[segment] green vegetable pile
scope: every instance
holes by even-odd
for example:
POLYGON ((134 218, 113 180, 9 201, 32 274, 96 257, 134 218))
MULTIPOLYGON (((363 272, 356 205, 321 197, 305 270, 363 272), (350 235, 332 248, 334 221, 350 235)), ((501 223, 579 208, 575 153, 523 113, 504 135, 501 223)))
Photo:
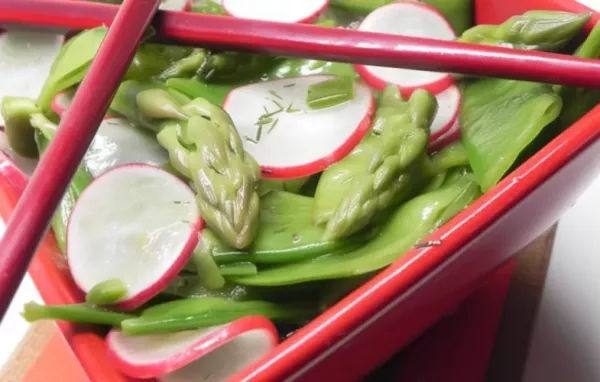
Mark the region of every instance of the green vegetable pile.
MULTIPOLYGON (((260 315, 294 328, 307 322, 378 271, 385 268, 496 185, 535 148, 547 142, 598 103, 600 92, 500 79, 461 78, 462 105, 459 115, 462 138, 435 153, 429 153, 430 126, 439 109, 435 96, 420 89, 404 100, 394 85, 375 93, 377 103, 370 130, 348 155, 319 174, 297 179, 266 179, 255 159, 244 148, 244 143, 231 117, 221 108, 226 95, 233 88, 261 81, 316 74, 333 74, 334 78, 310 88, 306 104, 318 111, 353 99, 353 85, 358 77, 350 64, 263 56, 190 47, 168 46, 146 41, 140 47, 110 106, 110 112, 152 135, 170 158, 165 168, 190 184, 196 195, 197 206, 206 224, 191 261, 172 283, 142 309, 123 313, 110 308, 126 293, 127 286, 119 280, 107 280, 91 290, 84 303, 65 306, 25 305, 26 320, 54 319, 119 327, 128 335, 144 335, 213 326, 251 315, 260 315)), ((60 117, 51 109, 51 101, 59 92, 76 90, 107 31, 105 27, 84 31, 65 43, 37 100, 12 97, 3 98, 1 109, 9 142, 14 152, 27 157, 42 155, 55 134, 60 117)), ((463 42, 577 54, 582 57, 595 58, 600 54, 600 27, 596 28, 575 52, 571 45, 590 16, 544 11, 529 12, 498 25, 472 25, 470 0, 426 0, 448 18, 463 42)), ((335 0, 317 23, 330 27, 345 27, 392 0, 335 0)), ((61 249, 65 250, 66 225, 76 200, 94 179, 82 162, 51 224, 61 249)), ((193 7, 193 12, 224 14, 218 4, 204 0, 193 7)))

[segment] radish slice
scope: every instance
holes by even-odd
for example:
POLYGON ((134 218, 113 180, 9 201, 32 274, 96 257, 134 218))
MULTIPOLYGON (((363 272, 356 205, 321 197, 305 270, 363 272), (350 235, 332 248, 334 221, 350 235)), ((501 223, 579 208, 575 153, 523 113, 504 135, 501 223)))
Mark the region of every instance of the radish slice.
POLYGON ((458 117, 454 123, 448 131, 438 138, 430 142, 428 150, 430 152, 435 152, 440 150, 447 145, 457 140, 461 137, 460 124, 458 117))
MULTIPOLYGON (((360 25, 358 29, 364 31, 375 32, 414 37, 419 37, 450 41, 455 39, 456 35, 450 24, 438 10, 426 4, 415 2, 397 2, 379 8, 368 15, 360 25)), ((381 91, 388 83, 396 84, 404 98, 408 98, 414 90, 421 88, 426 89, 436 96, 454 83, 450 74, 424 71, 373 66, 355 65, 357 71, 369 85, 381 91)))
POLYGON ((267 21, 285 22, 292 23, 304 23, 314 21, 326 10, 329 4, 329 0, 308 0, 294 1, 272 0, 223 0, 224 9, 229 15, 234 17, 267 21))
POLYGON ((169 160, 167 151, 159 145, 154 137, 138 128, 130 124, 127 120, 120 118, 109 118, 102 122, 94 139, 84 158, 85 163, 93 177, 97 177, 108 170, 122 165, 131 164, 145 164, 159 166, 166 164, 169 160))
POLYGON ((451 129, 452 126, 458 118, 461 102, 461 93, 457 86, 454 85, 436 96, 438 107, 437 113, 431 125, 431 130, 430 141, 434 141, 439 138, 451 129))
POLYGON ((222 326, 173 333, 144 336, 126 336, 118 330, 112 330, 108 335, 106 341, 109 355, 113 360, 120 371, 133 378, 157 378, 164 382, 189 381, 223 381, 256 361, 272 350, 278 344, 278 336, 274 325, 264 317, 251 316, 242 318, 222 326))
POLYGON ((189 11, 191 8, 191 1, 189 0, 163 0, 163 1, 159 7, 161 10, 182 11, 189 11))
MULTIPOLYGON (((0 100, 6 96, 19 96, 33 98, 37 98, 49 74, 50 69, 64 42, 64 34, 50 34, 46 32, 39 32, 20 30, 10 30, 0 35, 0 74, 2 78, 0 82, 0 100)), ((0 115, 0 126, 5 123, 0 115)))
POLYGON ((137 164, 123 166, 110 170, 98 178, 84 190, 77 202, 70 217, 67 229, 67 256, 70 270, 76 283, 86 293, 98 283, 111 279, 119 279, 127 285, 128 293, 117 305, 120 309, 135 309, 157 294, 168 285, 185 266, 197 244, 203 224, 195 203, 195 195, 186 184, 173 175, 157 167, 137 164))
MULTIPOLYGON (((53 111, 57 114, 62 117, 63 115, 68 109, 72 103, 75 94, 74 90, 68 90, 60 92, 56 95, 52 101, 50 106, 53 111)), ((115 115, 110 113, 110 111, 105 115, 104 119, 108 119, 114 117, 115 115)))
POLYGON ((326 109, 311 110, 305 102, 309 86, 333 78, 328 75, 313 75, 257 83, 233 89, 227 96, 224 102, 224 108, 230 115, 243 140, 246 151, 254 157, 262 168, 264 177, 275 178, 298 178, 318 173, 347 155, 362 139, 370 127, 371 119, 375 106, 375 102, 369 88, 358 83, 354 83, 354 99, 326 109), (260 128, 256 123, 270 113, 272 122, 260 128))

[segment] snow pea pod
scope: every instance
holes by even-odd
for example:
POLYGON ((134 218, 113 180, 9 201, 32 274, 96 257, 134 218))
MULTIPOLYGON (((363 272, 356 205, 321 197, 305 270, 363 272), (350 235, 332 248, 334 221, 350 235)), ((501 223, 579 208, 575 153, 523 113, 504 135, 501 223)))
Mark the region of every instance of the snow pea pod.
POLYGON ((562 107, 562 100, 549 85, 536 83, 497 79, 484 79, 467 82, 463 92, 463 102, 460 114, 462 141, 468 160, 476 179, 485 192, 497 184, 504 175, 513 165, 521 153, 540 133, 544 128, 558 117, 562 107))
POLYGON ((367 230, 354 236, 338 240, 323 241, 324 228, 312 223, 312 214, 314 199, 312 198, 281 191, 271 191, 261 199, 260 214, 260 224, 253 243, 245 250, 237 250, 224 244, 209 230, 205 230, 200 240, 201 244, 204 248, 210 248, 210 254, 214 257, 216 262, 222 265, 239 262, 249 262, 259 264, 282 264, 310 259, 343 248, 355 247, 368 240, 375 234, 375 229, 367 230))
POLYGON ((124 282, 119 279, 110 279, 95 285, 86 295, 86 301, 88 304, 99 305, 110 305, 118 302, 127 295, 127 288, 124 282))
POLYGON ((561 49, 578 34, 591 18, 591 13, 576 14, 556 11, 530 11, 521 15, 512 17, 500 25, 478 25, 464 32, 458 41, 480 44, 506 46, 519 49, 550 51, 557 51, 561 49))
POLYGON ((429 159, 426 151, 429 138, 429 128, 437 109, 436 98, 424 90, 416 90, 408 101, 402 101, 396 87, 388 85, 383 94, 371 130, 348 156, 324 171, 319 182, 315 197, 314 220, 317 224, 327 223, 323 240, 336 239, 350 235, 368 225, 378 214, 410 197, 421 188, 431 175, 426 169, 429 159))
POLYGON ((378 235, 363 246, 352 251, 341 251, 312 260, 260 270, 257 276, 231 278, 233 282, 244 285, 259 286, 274 286, 295 284, 319 280, 334 279, 358 276, 381 269, 393 262, 420 240, 432 232, 469 205, 481 195, 480 186, 469 176, 463 176, 443 186, 438 190, 415 197, 400 207, 387 221, 378 235))
POLYGON ((179 78, 171 78, 166 81, 167 87, 179 91, 191 99, 199 98, 203 98, 217 105, 222 105, 227 95, 236 86, 229 84, 208 84, 197 79, 179 78))

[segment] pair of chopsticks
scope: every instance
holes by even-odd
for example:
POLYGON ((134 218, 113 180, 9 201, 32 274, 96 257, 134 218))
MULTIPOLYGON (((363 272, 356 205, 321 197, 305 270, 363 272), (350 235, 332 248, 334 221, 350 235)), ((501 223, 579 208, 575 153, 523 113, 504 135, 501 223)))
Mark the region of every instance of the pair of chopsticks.
POLYGON ((160 0, 126 0, 122 6, 71 1, 35 0, 1 0, 0 5, 0 27, 19 25, 78 30, 111 24, 109 31, 59 128, 46 153, 42 158, 12 216, 0 245, 0 319, 3 317, 35 251, 47 229, 52 216, 96 132, 111 99, 134 54, 136 47, 155 14, 152 24, 157 33, 156 41, 186 45, 192 44, 214 48, 364 64, 525 80, 583 87, 600 88, 600 61, 582 59, 561 55, 433 40, 294 24, 283 24, 168 11, 157 11, 160 0))

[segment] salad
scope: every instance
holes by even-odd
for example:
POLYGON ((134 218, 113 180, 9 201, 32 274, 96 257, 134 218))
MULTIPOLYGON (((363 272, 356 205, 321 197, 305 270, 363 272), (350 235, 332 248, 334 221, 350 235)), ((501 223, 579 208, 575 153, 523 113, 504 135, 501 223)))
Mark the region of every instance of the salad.
MULTIPOLYGON (((600 92, 538 83, 280 57, 156 44, 149 39, 141 44, 89 149, 52 220, 52 230, 69 266, 70 274, 86 298, 79 304, 50 306, 28 303, 22 315, 28 321, 63 320, 107 328, 107 350, 120 372, 134 378, 157 378, 163 381, 224 380, 269 352, 274 346, 415 246, 443 245, 422 240, 488 191, 513 169, 597 104, 600 92)), ((172 1, 163 2, 165 8, 226 16, 286 22, 314 23, 322 27, 342 28, 564 53, 592 59, 600 56, 600 26, 583 41, 579 35, 592 15, 533 10, 497 25, 471 25, 471 1, 308 0, 299 2, 232 0, 172 1)), ((0 86, 2 120, 8 144, 6 151, 17 163, 42 157, 105 35, 103 26, 70 37, 9 31, 0 36, 0 67, 6 79, 0 86), (31 79, 46 77, 38 89, 31 79), (23 70, 31 77, 23 84, 23 70)))

